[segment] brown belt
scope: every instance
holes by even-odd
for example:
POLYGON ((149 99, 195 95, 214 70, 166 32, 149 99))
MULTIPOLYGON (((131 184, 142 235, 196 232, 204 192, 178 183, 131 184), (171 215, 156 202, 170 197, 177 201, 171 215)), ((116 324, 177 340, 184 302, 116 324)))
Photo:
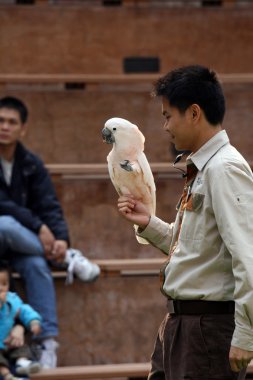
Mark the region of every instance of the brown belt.
POLYGON ((170 314, 180 314, 178 315, 187 314, 195 315, 200 314, 234 314, 235 308, 234 301, 213 301, 191 300, 171 300, 167 299, 167 309, 170 314))

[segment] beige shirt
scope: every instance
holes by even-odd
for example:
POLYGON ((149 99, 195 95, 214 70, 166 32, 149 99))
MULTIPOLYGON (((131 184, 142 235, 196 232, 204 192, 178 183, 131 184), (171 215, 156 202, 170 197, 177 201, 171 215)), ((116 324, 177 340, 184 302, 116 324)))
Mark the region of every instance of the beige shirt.
MULTIPOLYGON (((184 211, 182 224, 177 245, 165 270, 165 279, 162 290, 169 297, 175 299, 191 299, 224 301, 235 299, 235 318, 236 326, 231 345, 253 351, 253 177, 251 169, 245 160, 235 148, 230 145, 226 132, 224 130, 218 133, 196 152, 188 157, 187 161, 192 162, 198 167, 198 173, 191 190, 192 208, 184 211)), ((155 216, 151 217, 150 223, 140 235, 167 254, 176 241, 178 221, 178 214, 175 223, 169 224, 164 222, 155 216)))

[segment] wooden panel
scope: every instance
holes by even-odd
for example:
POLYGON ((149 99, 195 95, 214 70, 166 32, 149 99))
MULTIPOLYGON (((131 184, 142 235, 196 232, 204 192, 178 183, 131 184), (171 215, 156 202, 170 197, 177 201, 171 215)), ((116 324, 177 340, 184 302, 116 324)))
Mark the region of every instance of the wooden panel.
POLYGON ((0 6, 0 71, 6 73, 109 73, 118 74, 122 73, 122 61, 124 57, 135 56, 146 56, 160 57, 162 73, 176 66, 195 63, 205 64, 220 72, 248 72, 252 71, 253 50, 249 48, 253 42, 253 25, 252 21, 253 11, 252 7, 179 8, 161 7, 84 7, 78 6, 68 7, 60 6, 54 7, 49 5, 41 7, 0 6))
MULTIPOLYGON (((101 277, 94 283, 83 283, 77 280, 70 286, 64 285, 64 279, 56 279, 55 282, 59 321, 59 329, 60 333, 58 339, 60 345, 58 353, 58 366, 76 366, 115 363, 136 363, 149 362, 158 328, 166 313, 166 299, 160 292, 159 275, 154 276, 124 277, 101 277)), ((21 285, 19 280, 18 285, 22 295, 21 285)))
MULTIPOLYGON (((121 217, 117 210, 117 194, 109 180, 103 180, 67 179, 56 183, 56 188, 68 222, 70 229, 71 240, 76 247, 80 249, 91 259, 153 258, 163 258, 159 250, 152 246, 139 244, 135 238, 133 227, 121 217)), ((176 179, 160 179, 157 183, 157 215, 163 219, 172 222, 175 217, 176 211, 175 207, 177 203, 181 193, 183 185, 183 179, 179 177, 176 179)))
MULTIPOLYGON (((111 117, 117 116, 125 118, 137 124, 146 137, 145 152, 150 162, 171 162, 174 158, 168 136, 162 129, 164 120, 161 114, 161 108, 160 99, 154 99, 149 96, 152 89, 152 84, 134 85, 107 84, 91 90, 71 91, 48 89, 43 90, 35 88, 0 90, 0 97, 8 94, 20 97, 26 102, 30 110, 30 118, 28 134, 24 141, 48 163, 81 163, 106 163, 106 158, 112 146, 102 143, 101 131, 106 120, 111 117)), ((253 92, 251 83, 224 83, 224 89, 226 98, 227 108, 224 125, 233 143, 248 161, 253 161, 253 152, 252 148, 253 134, 252 126, 253 122, 253 92)))

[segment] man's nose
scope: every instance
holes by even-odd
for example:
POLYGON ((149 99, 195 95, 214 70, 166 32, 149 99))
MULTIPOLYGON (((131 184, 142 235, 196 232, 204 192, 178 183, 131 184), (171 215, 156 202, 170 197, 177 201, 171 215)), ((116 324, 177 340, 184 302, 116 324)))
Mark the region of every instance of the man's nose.
POLYGON ((3 130, 8 130, 10 127, 10 123, 9 125, 8 121, 2 121, 0 124, 0 128, 3 130))

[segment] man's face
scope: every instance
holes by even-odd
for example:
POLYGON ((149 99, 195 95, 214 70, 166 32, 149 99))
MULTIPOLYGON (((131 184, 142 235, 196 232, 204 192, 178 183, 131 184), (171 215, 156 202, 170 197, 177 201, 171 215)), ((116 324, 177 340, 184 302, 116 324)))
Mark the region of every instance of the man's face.
POLYGON ((22 137, 23 137, 26 131, 26 126, 21 121, 20 116, 18 111, 12 109, 6 108, 0 108, 0 145, 5 145, 5 146, 14 144, 18 140, 22 137))
POLYGON ((164 126, 164 130, 169 133, 170 138, 170 142, 174 144, 176 149, 180 151, 185 150, 193 151, 194 143, 194 135, 191 122, 192 118, 191 117, 191 110, 189 109, 186 110, 185 113, 180 113, 180 111, 175 107, 170 106, 169 101, 163 97, 162 100, 162 112, 166 120, 164 126))
POLYGON ((9 277, 8 272, 2 271, 4 272, 0 272, 0 309, 2 305, 2 304, 6 302, 6 296, 9 289, 9 277))

